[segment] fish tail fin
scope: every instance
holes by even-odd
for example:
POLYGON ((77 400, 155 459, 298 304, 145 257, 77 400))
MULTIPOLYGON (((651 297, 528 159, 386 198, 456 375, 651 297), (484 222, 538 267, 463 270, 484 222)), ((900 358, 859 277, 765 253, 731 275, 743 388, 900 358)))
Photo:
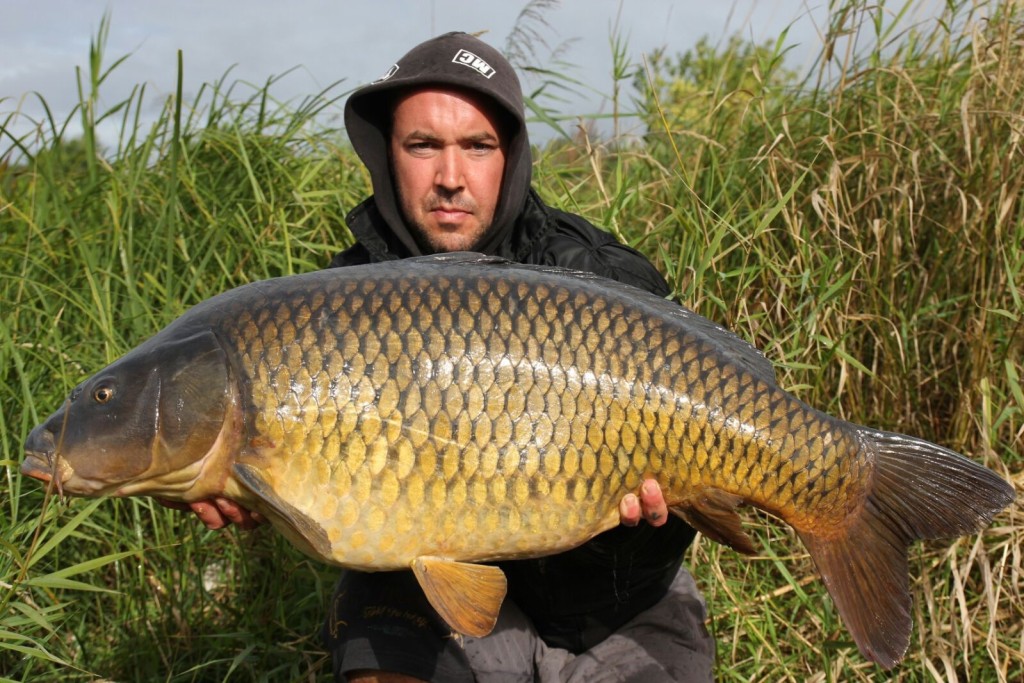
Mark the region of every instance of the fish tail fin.
POLYGON ((954 537, 978 532, 1014 499, 1014 488, 992 471, 948 449, 908 436, 864 429, 864 441, 877 453, 872 483, 862 507, 843 534, 816 534, 812 531, 798 531, 862 655, 888 669, 902 659, 909 645, 912 626, 907 549, 916 540, 954 537))

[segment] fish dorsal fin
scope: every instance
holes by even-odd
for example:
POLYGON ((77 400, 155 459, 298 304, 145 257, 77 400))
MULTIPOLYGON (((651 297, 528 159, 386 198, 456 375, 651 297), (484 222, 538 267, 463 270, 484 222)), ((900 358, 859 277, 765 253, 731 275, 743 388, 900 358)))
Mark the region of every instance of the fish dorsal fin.
POLYGON ((710 539, 728 546, 741 553, 749 555, 755 554, 756 549, 752 541, 742 528, 742 521, 735 509, 744 501, 740 497, 717 488, 708 487, 701 490, 698 494, 687 500, 672 506, 670 510, 710 539))
POLYGON ((507 589, 507 582, 502 570, 494 566, 460 562, 432 556, 421 556, 412 561, 412 569, 431 605, 456 633, 476 637, 487 636, 494 627, 507 589))
POLYGON ((404 259, 405 264, 416 263, 446 265, 513 265, 514 262, 502 257, 475 252, 462 251, 460 252, 449 252, 413 257, 404 259))
POLYGON ((308 554, 323 560, 330 560, 332 556, 332 546, 323 527, 304 513, 279 497, 257 467, 243 463, 236 463, 233 467, 234 474, 239 483, 265 503, 270 509, 266 511, 271 519, 275 516, 286 526, 278 530, 308 554))

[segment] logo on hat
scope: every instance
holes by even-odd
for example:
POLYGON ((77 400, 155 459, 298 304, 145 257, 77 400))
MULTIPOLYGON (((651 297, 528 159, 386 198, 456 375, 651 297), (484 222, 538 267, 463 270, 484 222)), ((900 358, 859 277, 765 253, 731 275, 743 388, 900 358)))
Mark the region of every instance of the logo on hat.
POLYGON ((372 83, 379 83, 387 80, 391 78, 399 69, 399 65, 396 63, 391 66, 386 73, 385 73, 372 83))
POLYGON ((490 78, 497 72, 487 62, 473 53, 461 48, 456 54, 452 61, 474 69, 486 78, 490 78))

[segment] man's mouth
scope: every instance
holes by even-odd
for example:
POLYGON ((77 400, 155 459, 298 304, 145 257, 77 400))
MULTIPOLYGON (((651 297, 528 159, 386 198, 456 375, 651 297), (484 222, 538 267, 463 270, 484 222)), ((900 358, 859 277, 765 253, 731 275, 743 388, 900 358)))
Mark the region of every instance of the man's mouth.
POLYGON ((440 224, 460 222, 472 214, 468 210, 456 207, 449 207, 443 206, 431 209, 431 212, 440 224))
POLYGON ((428 208, 429 212, 442 222, 449 221, 461 221, 467 216, 471 215, 476 211, 475 203, 463 196, 443 197, 434 195, 428 202, 428 208))

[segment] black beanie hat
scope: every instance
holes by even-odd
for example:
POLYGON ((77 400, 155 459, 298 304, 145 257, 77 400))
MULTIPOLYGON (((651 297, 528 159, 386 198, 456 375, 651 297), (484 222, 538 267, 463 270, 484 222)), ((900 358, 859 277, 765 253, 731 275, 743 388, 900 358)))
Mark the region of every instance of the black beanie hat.
POLYGON ((483 251, 499 243, 511 229, 525 202, 531 178, 532 169, 521 86, 513 67, 499 51, 473 36, 460 32, 451 32, 429 40, 413 48, 376 81, 355 91, 348 99, 345 109, 345 123, 351 143, 371 174, 376 204, 382 215, 412 256, 423 252, 422 248, 408 231, 398 206, 388 155, 393 96, 399 91, 435 85, 447 85, 481 94, 493 101, 507 116, 501 118, 511 122, 502 188, 492 227, 478 248, 483 251))

